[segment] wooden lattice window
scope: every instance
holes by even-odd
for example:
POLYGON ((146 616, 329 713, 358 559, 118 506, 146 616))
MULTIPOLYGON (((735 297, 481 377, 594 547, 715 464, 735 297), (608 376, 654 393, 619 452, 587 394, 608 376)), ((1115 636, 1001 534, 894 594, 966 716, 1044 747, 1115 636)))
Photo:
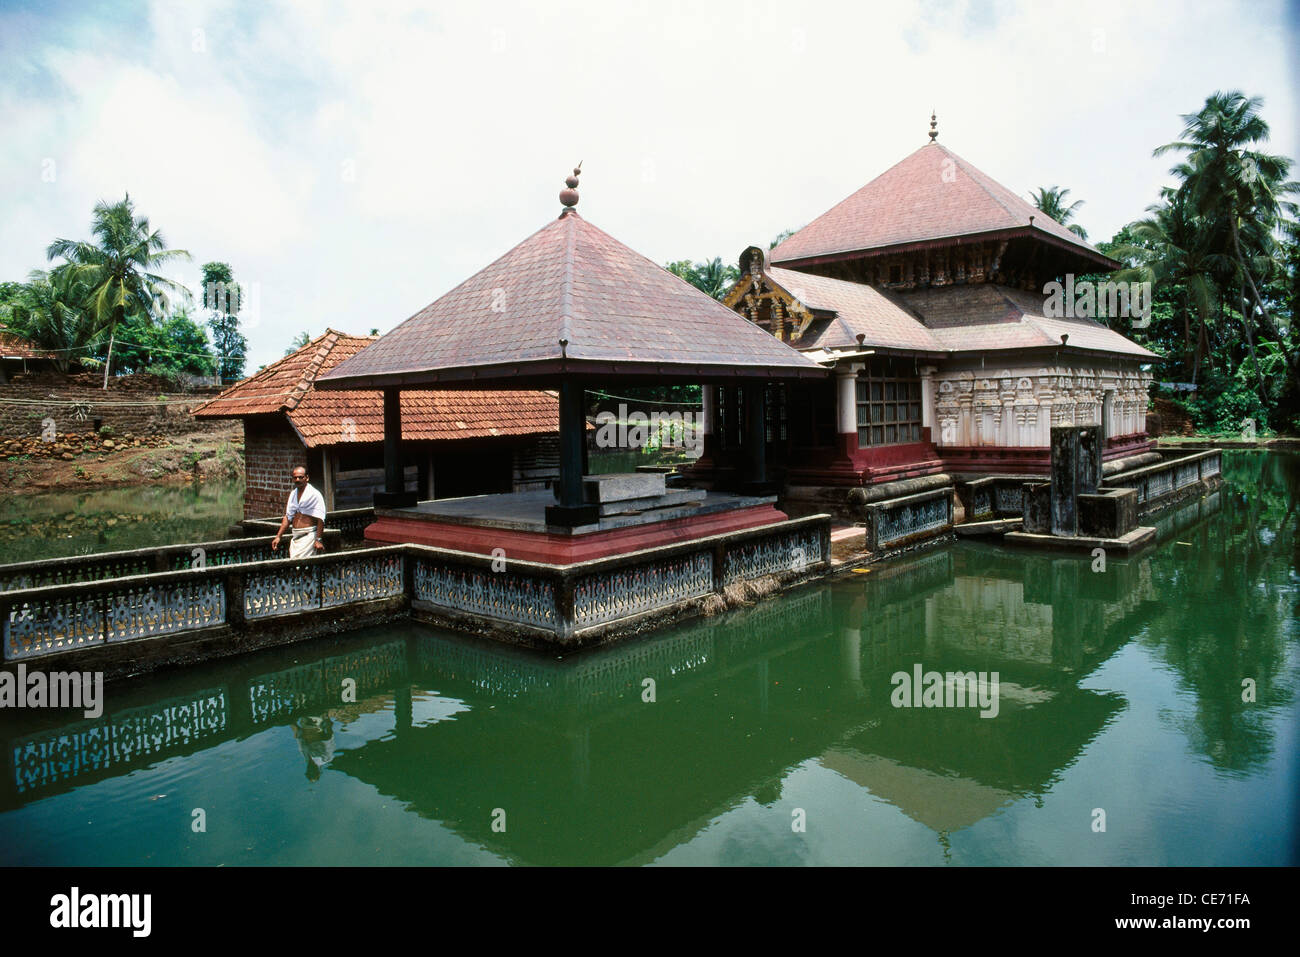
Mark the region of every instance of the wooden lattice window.
POLYGON ((858 447, 878 446, 920 441, 922 416, 921 409, 921 386, 919 378, 872 372, 861 375, 856 383, 858 447))

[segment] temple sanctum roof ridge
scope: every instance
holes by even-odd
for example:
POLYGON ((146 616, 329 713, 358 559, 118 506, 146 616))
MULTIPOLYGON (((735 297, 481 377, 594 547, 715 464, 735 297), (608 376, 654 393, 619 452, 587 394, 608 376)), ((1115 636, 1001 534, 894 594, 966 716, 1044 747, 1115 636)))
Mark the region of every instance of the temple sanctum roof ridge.
POLYGON ((772 264, 795 266, 824 257, 841 258, 854 252, 866 255, 922 244, 935 245, 979 236, 996 237, 1029 236, 1077 255, 1082 265, 1106 271, 1120 266, 1092 246, 936 140, 931 140, 782 242, 769 254, 772 264))

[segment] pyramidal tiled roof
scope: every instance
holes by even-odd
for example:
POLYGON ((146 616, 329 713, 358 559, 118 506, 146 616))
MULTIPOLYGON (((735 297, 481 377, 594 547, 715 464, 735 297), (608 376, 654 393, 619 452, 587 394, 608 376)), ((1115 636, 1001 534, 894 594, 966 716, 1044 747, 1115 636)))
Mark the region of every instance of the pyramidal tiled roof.
POLYGON ((920 148, 782 242, 769 254, 772 263, 791 264, 821 257, 983 234, 1022 230, 1068 248, 1102 268, 1116 268, 1110 260, 1078 236, 935 140, 920 148))
POLYGON ((380 338, 363 352, 333 368, 319 382, 336 388, 363 383, 412 385, 472 379, 500 384, 520 376, 592 375, 821 377, 824 370, 733 311, 621 243, 569 210, 469 279, 380 338))
MULTIPOLYGON (((383 438, 383 406, 381 390, 315 390, 317 377, 377 342, 376 337, 353 336, 330 329, 301 348, 196 408, 193 415, 209 418, 231 418, 284 412, 308 448, 344 443, 380 442, 383 438)), ((402 439, 409 440, 442 440, 551 433, 558 432, 558 398, 549 391, 452 390, 408 390, 401 394, 402 439)))

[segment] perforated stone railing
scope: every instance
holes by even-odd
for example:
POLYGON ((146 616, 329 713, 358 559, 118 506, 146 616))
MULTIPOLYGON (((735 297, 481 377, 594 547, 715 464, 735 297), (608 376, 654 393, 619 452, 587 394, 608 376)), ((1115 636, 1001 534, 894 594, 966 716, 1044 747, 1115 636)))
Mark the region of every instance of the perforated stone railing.
MULTIPOLYGON (((0 565, 0 592, 20 589, 122 578, 161 572, 231 565, 286 558, 288 545, 284 540, 278 551, 271 550, 269 536, 184 544, 0 565)), ((341 541, 341 531, 327 529, 324 541, 328 552, 336 550, 341 541)))
POLYGON ((259 561, 21 589, 0 593, 0 625, 3 629, 4 660, 30 659, 89 647, 195 632, 225 626, 242 628, 251 620, 401 596, 405 594, 402 546, 393 546, 357 552, 343 552, 297 561, 259 561))
POLYGON ((227 551, 207 547, 229 563, 208 563, 200 567, 41 585, 0 592, 0 617, 5 661, 17 661, 161 638, 225 632, 241 637, 268 627, 312 630, 310 615, 395 599, 402 614, 409 606, 472 622, 477 630, 512 630, 528 636, 560 641, 680 605, 745 580, 771 575, 787 578, 810 577, 828 569, 830 517, 821 515, 565 566, 549 565, 414 545, 345 550, 301 560, 258 560, 265 543, 239 542, 227 551))
POLYGON ((1139 511, 1148 512, 1162 505, 1163 501, 1190 487, 1219 475, 1221 471, 1221 450, 1211 449, 1181 456, 1159 463, 1106 477, 1102 483, 1102 488, 1131 488, 1136 491, 1139 511))
POLYGON ((949 530, 952 525, 952 488, 942 488, 903 497, 868 504, 867 546, 870 551, 882 551, 914 541, 937 536, 949 530))
POLYGON ((726 589, 737 582, 769 575, 798 576, 826 571, 829 555, 829 516, 819 515, 566 566, 558 566, 408 545, 414 560, 412 597, 417 607, 508 626, 524 634, 544 634, 564 641, 587 631, 626 621, 726 589))

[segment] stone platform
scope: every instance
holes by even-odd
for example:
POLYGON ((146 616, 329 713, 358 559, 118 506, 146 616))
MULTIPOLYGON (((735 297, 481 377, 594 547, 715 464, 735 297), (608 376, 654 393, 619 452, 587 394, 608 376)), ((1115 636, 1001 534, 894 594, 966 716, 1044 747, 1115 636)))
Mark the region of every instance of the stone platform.
POLYGON ((1157 543, 1156 528, 1139 526, 1117 538, 1108 538, 1082 535, 1070 536, 1018 531, 1008 532, 1003 538, 1004 543, 1070 550, 1080 550, 1090 552, 1099 547, 1110 553, 1128 554, 1157 543))
POLYGON ((603 501, 605 494, 596 493, 603 512, 594 523, 571 528, 546 523, 546 508, 555 504, 552 492, 545 490, 426 501, 407 508, 375 508, 376 521, 365 530, 365 538, 373 543, 425 545, 487 555, 501 551, 505 557, 561 565, 598 559, 786 521, 788 516, 775 508, 775 496, 746 496, 698 490, 662 490, 662 476, 655 476, 659 481, 660 495, 639 487, 622 490, 632 497, 622 500, 603 501))

